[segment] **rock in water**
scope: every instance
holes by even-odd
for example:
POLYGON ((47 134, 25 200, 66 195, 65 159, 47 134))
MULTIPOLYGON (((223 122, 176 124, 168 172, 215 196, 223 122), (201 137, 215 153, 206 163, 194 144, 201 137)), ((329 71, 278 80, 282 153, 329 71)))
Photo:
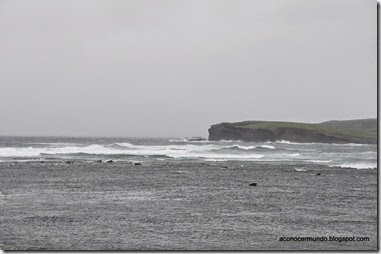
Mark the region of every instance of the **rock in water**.
POLYGON ((64 162, 67 164, 72 164, 74 162, 69 160, 64 162))
POLYGON ((197 142, 202 141, 206 141, 207 139, 200 137, 193 137, 188 140, 189 141, 199 141, 197 142))
POLYGON ((114 163, 113 160, 109 160, 107 161, 105 162, 107 163, 114 163))
POLYGON ((257 183, 253 182, 253 183, 248 184, 251 186, 257 186, 257 183))
POLYGON ((317 176, 321 175, 320 171, 319 173, 316 173, 317 176))
POLYGON ((136 166, 141 166, 142 164, 138 162, 134 162, 133 165, 136 166))

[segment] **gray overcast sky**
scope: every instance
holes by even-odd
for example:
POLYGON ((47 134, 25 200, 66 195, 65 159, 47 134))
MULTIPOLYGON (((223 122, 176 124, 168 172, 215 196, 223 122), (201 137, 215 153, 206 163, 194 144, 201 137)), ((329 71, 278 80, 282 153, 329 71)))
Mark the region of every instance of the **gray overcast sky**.
POLYGON ((376 117, 377 101, 377 54, 377 20, 376 1, 372 0, 193 0, 127 0, 123 1, 69 0, 0 0, 0 135, 92 135, 115 136, 207 136, 207 129, 212 124, 224 121, 237 121, 254 119, 314 122, 336 119, 350 119, 376 117))

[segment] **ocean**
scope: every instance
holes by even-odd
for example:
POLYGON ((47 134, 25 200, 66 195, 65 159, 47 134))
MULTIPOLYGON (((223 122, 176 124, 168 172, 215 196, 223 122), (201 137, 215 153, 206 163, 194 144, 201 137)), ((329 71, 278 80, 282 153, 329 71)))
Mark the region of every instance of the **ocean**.
POLYGON ((296 143, 285 141, 255 143, 238 141, 189 141, 179 138, 23 137, 0 137, 0 195, 1 221, 0 248, 6 250, 377 250, 377 145, 350 144, 296 143))

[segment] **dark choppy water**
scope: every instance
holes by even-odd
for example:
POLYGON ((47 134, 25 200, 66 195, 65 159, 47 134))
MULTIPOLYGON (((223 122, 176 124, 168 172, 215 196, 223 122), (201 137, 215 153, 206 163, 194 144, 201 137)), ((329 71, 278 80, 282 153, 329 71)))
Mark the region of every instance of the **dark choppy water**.
POLYGON ((2 249, 96 250, 131 249, 190 250, 264 250, 308 249, 335 250, 344 249, 375 250, 377 246, 377 147, 373 145, 297 144, 286 142, 261 143, 229 142, 187 142, 179 140, 157 139, 85 138, 22 138, 0 137, 0 205, 1 209, 0 244, 2 249), (277 239, 282 236, 340 236, 370 237, 368 242, 282 242, 277 239), (113 163, 97 163, 98 159, 115 161, 113 163), (134 166, 131 162, 140 162, 142 166, 134 166), (65 160, 73 160, 73 164, 66 164, 65 160), (252 182, 256 182, 258 186, 248 186, 252 182))

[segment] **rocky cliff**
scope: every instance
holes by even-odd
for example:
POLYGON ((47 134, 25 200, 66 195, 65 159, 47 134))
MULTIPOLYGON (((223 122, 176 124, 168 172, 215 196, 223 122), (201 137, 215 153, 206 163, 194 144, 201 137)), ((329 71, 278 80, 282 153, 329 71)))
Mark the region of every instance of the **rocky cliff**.
MULTIPOLYGON (((347 120, 344 124, 345 128, 339 126, 341 121, 335 121, 335 126, 326 123, 316 124, 297 123, 287 122, 250 121, 234 123, 223 123, 212 125, 209 129, 209 140, 213 141, 222 140, 240 140, 250 142, 261 142, 268 141, 287 140, 292 142, 307 143, 360 143, 377 144, 377 133, 374 131, 364 130, 359 128, 361 121, 368 120, 366 125, 369 130, 369 119, 365 119, 363 120, 352 120, 354 125, 357 128, 351 128, 351 127, 347 120)), ((377 129, 377 121, 372 121, 375 130, 377 129)))

